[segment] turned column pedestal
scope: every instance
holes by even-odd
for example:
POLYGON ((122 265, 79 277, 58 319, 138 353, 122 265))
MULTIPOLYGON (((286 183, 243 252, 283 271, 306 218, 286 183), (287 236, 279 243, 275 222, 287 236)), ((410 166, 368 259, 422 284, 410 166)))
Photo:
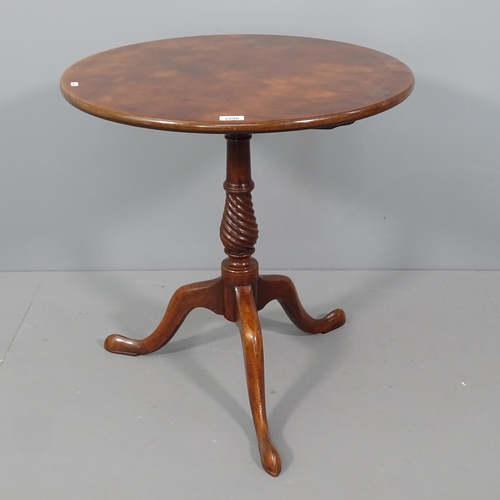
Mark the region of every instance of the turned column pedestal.
POLYGON ((226 200, 219 234, 227 257, 222 261, 220 277, 212 280, 186 285, 178 289, 172 297, 162 320, 154 332, 143 340, 136 340, 117 335, 110 335, 105 342, 105 348, 111 352, 130 355, 148 354, 161 348, 170 341, 190 311, 198 307, 207 308, 238 325, 242 341, 249 399, 263 468, 274 477, 281 472, 281 459, 271 440, 266 413, 264 376, 264 358, 262 336, 258 313, 269 301, 278 300, 292 322, 300 329, 309 333, 326 333, 345 324, 345 313, 338 308, 319 320, 308 315, 302 306, 293 283, 288 277, 279 275, 259 275, 258 262, 252 256, 258 236, 258 227, 254 213, 251 192, 254 186, 251 176, 250 149, 251 134, 227 134, 227 143, 227 175, 224 185, 226 200))

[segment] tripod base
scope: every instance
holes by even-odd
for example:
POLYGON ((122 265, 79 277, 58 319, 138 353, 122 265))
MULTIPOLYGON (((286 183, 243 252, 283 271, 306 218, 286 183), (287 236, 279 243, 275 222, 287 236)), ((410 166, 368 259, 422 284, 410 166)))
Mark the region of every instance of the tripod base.
POLYGON ((224 316, 238 325, 242 340, 249 398, 263 467, 270 475, 277 476, 281 470, 281 459, 270 438, 266 411, 264 379, 264 360, 262 336, 258 313, 266 304, 273 300, 278 300, 291 321, 300 329, 311 334, 326 333, 345 324, 345 314, 340 308, 319 319, 314 319, 304 310, 291 279, 280 275, 259 276, 253 285, 236 285, 226 284, 223 277, 212 280, 186 285, 178 289, 172 297, 161 322, 152 334, 141 340, 130 339, 119 335, 110 335, 105 342, 105 348, 110 352, 135 356, 151 353, 165 346, 173 337, 190 311, 198 307, 202 307, 224 316))

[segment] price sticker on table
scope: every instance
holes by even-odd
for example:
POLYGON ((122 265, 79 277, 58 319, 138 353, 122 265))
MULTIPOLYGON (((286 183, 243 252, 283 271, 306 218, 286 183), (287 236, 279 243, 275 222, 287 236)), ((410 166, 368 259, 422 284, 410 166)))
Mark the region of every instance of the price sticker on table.
POLYGON ((219 116, 219 121, 242 121, 246 118, 243 116, 239 115, 235 115, 233 116, 219 116))

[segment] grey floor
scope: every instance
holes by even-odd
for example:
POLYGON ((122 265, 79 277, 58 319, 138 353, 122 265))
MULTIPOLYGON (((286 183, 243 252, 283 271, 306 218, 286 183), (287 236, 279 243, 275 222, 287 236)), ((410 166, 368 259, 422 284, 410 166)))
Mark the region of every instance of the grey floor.
POLYGON ((266 356, 266 388, 271 431, 284 462, 283 473, 274 479, 261 470, 247 399, 240 341, 236 327, 208 311, 194 310, 170 344, 157 353, 135 358, 110 354, 102 348, 105 335, 117 332, 143 338, 156 326, 174 289, 185 283, 215 276, 216 272, 179 272, 0 273, 0 497, 4 499, 273 499, 387 499, 492 500, 500 497, 500 272, 289 272, 307 309, 315 316, 341 306, 349 318, 345 327, 326 335, 308 336, 297 331, 274 302, 261 312, 266 356))

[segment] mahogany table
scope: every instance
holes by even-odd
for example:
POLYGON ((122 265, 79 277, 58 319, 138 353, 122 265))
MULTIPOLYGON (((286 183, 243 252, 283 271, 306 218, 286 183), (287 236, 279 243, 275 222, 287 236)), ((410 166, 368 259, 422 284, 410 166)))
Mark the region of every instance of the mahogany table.
POLYGON ((345 324, 345 313, 338 308, 319 320, 309 316, 301 305, 294 285, 288 277, 277 275, 260 275, 257 262, 252 256, 259 233, 250 194, 253 188, 250 165, 250 134, 308 129, 329 129, 377 114, 395 106, 409 96, 414 86, 414 76, 407 66, 391 56, 360 46, 319 39, 285 36, 255 35, 220 35, 161 40, 117 48, 83 59, 66 70, 61 79, 61 93, 74 106, 100 118, 135 126, 181 132, 226 134, 227 150, 226 200, 220 230, 220 236, 227 256, 222 263, 220 278, 183 286, 175 292, 158 327, 152 334, 140 341, 113 334, 106 339, 104 348, 114 353, 137 355, 150 353, 163 347, 174 335, 189 312, 196 307, 207 308, 238 325, 242 339, 249 397, 263 468, 274 477, 281 472, 281 459, 270 438, 265 403, 263 348, 258 312, 271 300, 278 300, 293 323, 307 333, 326 333, 345 324))

